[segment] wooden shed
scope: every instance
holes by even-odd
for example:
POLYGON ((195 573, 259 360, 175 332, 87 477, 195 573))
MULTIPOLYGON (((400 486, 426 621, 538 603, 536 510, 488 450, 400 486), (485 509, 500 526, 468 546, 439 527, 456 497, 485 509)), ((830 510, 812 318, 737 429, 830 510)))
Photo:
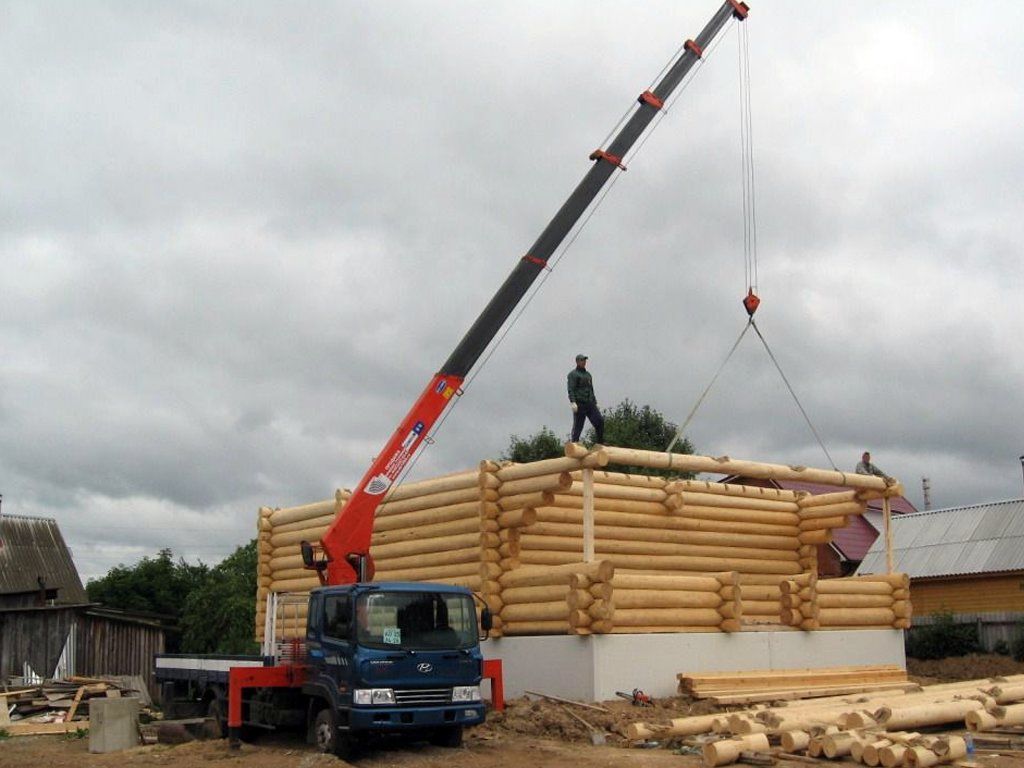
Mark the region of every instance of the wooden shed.
POLYGON ((12 677, 55 677, 71 675, 140 675, 153 690, 154 655, 164 652, 166 631, 159 617, 110 609, 89 602, 71 556, 55 520, 47 518, 5 515, 0 520, 0 681, 12 677))
MULTIPOLYGON (((929 624, 931 614, 950 612, 961 622, 978 624, 981 644, 989 649, 1000 640, 1011 642, 1017 622, 1024 620, 1024 499, 1020 499, 914 513, 893 518, 893 532, 895 567, 911 577, 917 624, 929 624)), ((886 569, 884 546, 877 540, 857 570, 858 575, 881 573, 886 569)))

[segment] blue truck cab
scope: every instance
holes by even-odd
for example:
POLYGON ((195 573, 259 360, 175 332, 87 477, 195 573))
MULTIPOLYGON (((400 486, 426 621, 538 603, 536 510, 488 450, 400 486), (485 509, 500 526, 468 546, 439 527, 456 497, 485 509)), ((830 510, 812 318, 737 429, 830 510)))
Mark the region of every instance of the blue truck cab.
MULTIPOLYGON (((364 739, 377 735, 400 733, 425 737, 442 746, 461 745, 464 726, 480 724, 486 716, 480 689, 483 662, 475 601, 468 588, 437 584, 391 582, 325 587, 311 591, 307 611, 306 657, 307 675, 301 690, 311 701, 307 717, 313 738, 319 749, 346 756, 364 739)), ((480 619, 486 631, 490 622, 487 613, 480 619)))

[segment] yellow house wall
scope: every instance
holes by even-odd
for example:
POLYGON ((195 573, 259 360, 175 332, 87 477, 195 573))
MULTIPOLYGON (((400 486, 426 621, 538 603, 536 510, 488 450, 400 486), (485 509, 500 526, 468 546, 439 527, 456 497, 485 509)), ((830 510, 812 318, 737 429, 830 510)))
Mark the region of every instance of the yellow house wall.
POLYGON ((947 580, 924 580, 912 579, 911 593, 914 615, 922 616, 946 610, 956 613, 998 612, 1007 611, 1024 611, 1024 571, 1011 575, 953 579, 947 580))

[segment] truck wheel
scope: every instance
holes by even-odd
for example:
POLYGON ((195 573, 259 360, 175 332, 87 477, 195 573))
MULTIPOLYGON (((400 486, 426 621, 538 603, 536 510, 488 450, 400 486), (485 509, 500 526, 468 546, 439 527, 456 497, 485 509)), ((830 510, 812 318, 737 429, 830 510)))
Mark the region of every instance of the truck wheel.
POLYGON ((434 745, 447 748, 456 748, 461 746, 463 742, 463 726, 458 725, 440 728, 431 735, 430 742, 434 745))
POLYGON ((352 738, 347 734, 339 733, 335 714, 332 708, 326 707, 318 712, 313 729, 316 748, 322 753, 331 753, 344 760, 350 760, 355 754, 356 746, 352 738))

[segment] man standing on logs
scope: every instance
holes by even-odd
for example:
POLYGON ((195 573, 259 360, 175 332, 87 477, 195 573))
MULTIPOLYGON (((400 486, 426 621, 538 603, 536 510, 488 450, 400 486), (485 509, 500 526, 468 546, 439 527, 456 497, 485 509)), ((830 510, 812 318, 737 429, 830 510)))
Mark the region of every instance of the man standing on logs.
POLYGON ((885 474, 882 470, 875 465, 871 463, 871 457, 869 452, 865 451, 862 455, 862 459, 857 465, 855 470, 856 474, 867 475, 872 475, 884 478, 889 480, 889 476, 885 474))
POLYGON ((572 442, 578 442, 580 437, 585 419, 589 419, 595 430, 597 443, 604 444, 604 420, 598 408, 591 375, 586 369, 588 357, 582 354, 577 354, 575 359, 576 367, 570 371, 567 378, 568 394, 571 408, 574 415, 571 436, 572 442))

